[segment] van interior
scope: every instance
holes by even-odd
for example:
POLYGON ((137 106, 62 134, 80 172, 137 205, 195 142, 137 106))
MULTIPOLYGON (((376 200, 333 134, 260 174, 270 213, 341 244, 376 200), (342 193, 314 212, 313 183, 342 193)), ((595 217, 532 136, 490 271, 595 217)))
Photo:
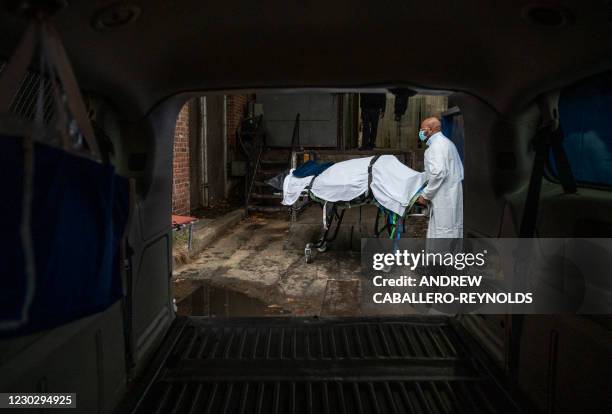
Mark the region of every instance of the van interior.
MULTIPOLYGON (((105 310, 51 329, 0 339, 0 392, 76 392, 78 412, 89 413, 351 413, 611 413, 612 321, 609 315, 345 315, 313 311, 262 316, 178 313, 173 297, 172 215, 173 139, 178 113, 189 100, 239 94, 267 95, 388 93, 397 89, 445 97, 449 108, 460 110, 464 138, 464 237, 525 237, 521 229, 527 215, 533 223, 535 237, 610 237, 612 233, 612 136, 608 128, 612 105, 612 5, 611 1, 417 2, 314 1, 297 4, 237 1, 215 2, 153 0, 145 2, 43 1, 65 46, 101 141, 117 174, 129 180, 131 201, 125 242, 122 246, 122 297, 105 310), (565 135, 565 149, 576 180, 577 192, 567 193, 552 156, 547 156, 535 210, 527 205, 536 156, 533 140, 546 120, 562 124, 565 135)), ((28 23, 28 2, 5 2, 0 8, 0 59, 8 61, 28 23)), ((21 87, 17 115, 26 116, 37 86, 21 87)))

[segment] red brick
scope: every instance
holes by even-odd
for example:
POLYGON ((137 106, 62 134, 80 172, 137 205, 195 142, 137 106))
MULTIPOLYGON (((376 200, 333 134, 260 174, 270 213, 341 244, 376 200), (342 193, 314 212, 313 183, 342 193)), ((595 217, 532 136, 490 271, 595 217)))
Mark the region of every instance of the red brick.
POLYGON ((174 136, 173 183, 173 189, 172 206, 173 214, 182 215, 190 215, 189 166, 190 159, 189 154, 189 104, 185 104, 180 112, 176 123, 174 136))
POLYGON ((249 99, 249 95, 228 95, 227 98, 226 118, 227 126, 227 133, 228 145, 233 148, 236 144, 236 131, 245 112, 247 103, 249 99))

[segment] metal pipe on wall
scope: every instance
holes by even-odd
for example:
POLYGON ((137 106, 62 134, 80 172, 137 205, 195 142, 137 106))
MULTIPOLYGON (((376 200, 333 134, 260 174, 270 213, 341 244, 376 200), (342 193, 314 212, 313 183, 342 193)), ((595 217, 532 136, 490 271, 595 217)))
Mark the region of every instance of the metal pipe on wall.
POLYGON ((223 95, 223 119, 222 123, 223 155, 223 186, 224 196, 227 200, 228 194, 228 185, 227 162, 227 146, 228 142, 227 129, 227 95, 223 95))
POLYGON ((202 206, 207 207, 209 206, 208 177, 208 171, 207 130, 207 106, 206 97, 204 96, 199 98, 200 120, 200 165, 201 179, 200 198, 202 206))

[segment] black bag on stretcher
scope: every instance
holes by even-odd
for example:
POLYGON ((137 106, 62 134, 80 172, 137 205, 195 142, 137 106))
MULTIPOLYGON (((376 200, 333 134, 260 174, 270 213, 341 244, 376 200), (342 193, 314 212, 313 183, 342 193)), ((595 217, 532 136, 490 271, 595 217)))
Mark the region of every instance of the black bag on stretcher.
POLYGON ((54 327, 106 309, 122 297, 122 285, 120 273, 119 246, 127 219, 129 192, 127 180, 116 175, 111 164, 100 162, 100 152, 77 84, 57 34, 45 21, 37 20, 30 25, 12 58, 0 75, 0 177, 4 194, 0 207, 0 225, 2 229, 0 271, 2 278, 0 289, 0 336, 20 335, 54 327), (40 82, 34 120, 19 119, 10 115, 11 103, 35 53, 40 55, 40 82), (48 124, 44 121, 44 96, 45 86, 53 92, 54 116, 48 124))

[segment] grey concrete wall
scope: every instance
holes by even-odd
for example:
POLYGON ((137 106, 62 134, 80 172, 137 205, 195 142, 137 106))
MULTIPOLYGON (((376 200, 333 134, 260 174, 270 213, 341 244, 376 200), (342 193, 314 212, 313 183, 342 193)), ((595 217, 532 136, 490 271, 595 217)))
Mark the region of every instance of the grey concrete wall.
POLYGON ((266 141, 269 146, 276 147, 290 147, 296 114, 300 112, 300 145, 307 147, 336 147, 338 130, 338 95, 334 94, 314 93, 301 93, 299 94, 257 94, 257 103, 262 104, 266 134, 266 141))

